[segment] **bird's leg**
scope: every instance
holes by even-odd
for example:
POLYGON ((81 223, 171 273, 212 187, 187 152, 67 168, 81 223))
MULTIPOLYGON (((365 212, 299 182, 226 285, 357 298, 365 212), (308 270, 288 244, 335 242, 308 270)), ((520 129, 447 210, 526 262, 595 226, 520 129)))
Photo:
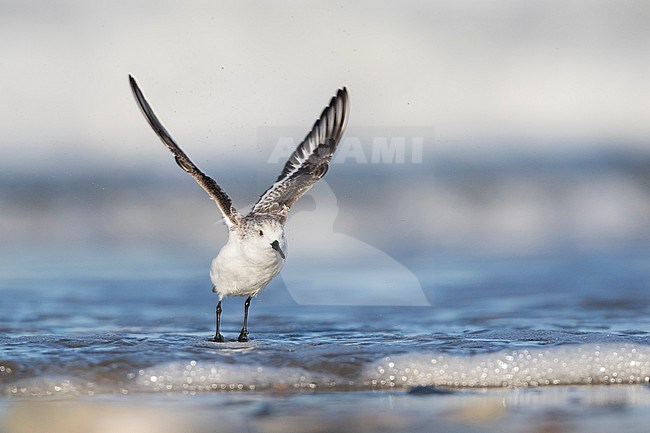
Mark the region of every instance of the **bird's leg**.
POLYGON ((239 342, 247 342, 248 340, 247 322, 248 318, 248 311, 252 297, 253 296, 249 296, 245 302, 245 309, 243 326, 239 336, 238 339, 239 342))
POLYGON ((216 307, 216 331, 214 339, 215 342, 224 342, 225 340, 223 336, 221 335, 220 330, 220 321, 222 309, 221 305, 221 301, 220 299, 216 307))

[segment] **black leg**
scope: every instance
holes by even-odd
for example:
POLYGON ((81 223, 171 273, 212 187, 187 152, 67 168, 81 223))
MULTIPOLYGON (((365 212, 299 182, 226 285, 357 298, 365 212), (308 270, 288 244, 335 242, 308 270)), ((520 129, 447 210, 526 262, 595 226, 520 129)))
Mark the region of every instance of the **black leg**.
POLYGON ((238 338, 239 343, 240 342, 247 342, 248 340, 247 322, 248 318, 248 311, 252 297, 253 296, 249 296, 245 302, 245 306, 244 321, 242 329, 238 338))
POLYGON ((217 305, 216 310, 216 331, 214 339, 215 342, 224 342, 225 340, 223 336, 221 335, 220 330, 220 320, 222 309, 221 304, 221 300, 220 300, 217 305))

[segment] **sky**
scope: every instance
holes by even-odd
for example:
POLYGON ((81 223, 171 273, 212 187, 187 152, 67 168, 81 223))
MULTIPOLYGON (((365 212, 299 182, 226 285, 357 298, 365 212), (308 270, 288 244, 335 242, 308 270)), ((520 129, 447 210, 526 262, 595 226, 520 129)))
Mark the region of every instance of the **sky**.
POLYGON ((352 103, 347 132, 322 188, 300 206, 333 216, 328 229, 371 244, 390 254, 441 247, 525 251, 566 244, 594 245, 650 239, 650 179, 647 168, 650 157, 650 2, 644 1, 353 1, 331 2, 289 1, 0 1, 0 209, 0 236, 16 245, 49 240, 56 245, 77 242, 185 242, 212 250, 226 239, 213 206, 190 178, 180 171, 139 112, 127 82, 132 73, 164 125, 190 157, 230 193, 236 206, 249 206, 280 172, 284 151, 299 143, 337 89, 346 85, 352 103), (627 158, 625 164, 603 170, 588 159, 599 151, 627 158), (337 200, 325 210, 318 200, 330 187, 337 200))
POLYGON ((0 1, 0 130, 0 145, 11 157, 0 160, 2 170, 30 172, 63 167, 73 172, 81 165, 114 168, 158 167, 168 164, 167 154, 151 151, 152 135, 132 100, 126 76, 133 74, 166 126, 192 156, 208 163, 216 157, 245 164, 244 154, 268 151, 258 131, 275 126, 292 127, 297 135, 304 135, 336 89, 347 85, 353 106, 347 135, 372 134, 372 127, 432 128, 436 134, 427 145, 443 149, 467 148, 480 155, 504 143, 559 152, 566 146, 616 146, 647 151, 650 132, 650 4, 645 1, 468 1, 340 2, 102 1, 0 1))

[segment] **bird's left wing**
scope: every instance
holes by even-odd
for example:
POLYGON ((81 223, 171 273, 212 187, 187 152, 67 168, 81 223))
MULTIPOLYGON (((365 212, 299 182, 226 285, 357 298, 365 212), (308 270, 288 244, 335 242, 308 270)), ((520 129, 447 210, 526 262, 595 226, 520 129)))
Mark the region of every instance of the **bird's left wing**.
POLYGON ((236 225, 241 217, 234 207, 230 198, 216 182, 210 177, 204 174, 187 156, 176 143, 158 119, 148 103, 133 77, 129 75, 130 85, 137 103, 148 122, 154 131, 165 145, 173 154, 178 165, 186 172, 191 175, 202 188, 206 191, 222 212, 227 226, 236 225))
POLYGON ((248 215, 262 215, 266 214, 279 216, 284 221, 292 205, 310 189, 327 172, 329 164, 345 130, 350 110, 349 100, 347 91, 345 87, 337 92, 314 125, 311 131, 291 155, 278 179, 259 199, 248 215))

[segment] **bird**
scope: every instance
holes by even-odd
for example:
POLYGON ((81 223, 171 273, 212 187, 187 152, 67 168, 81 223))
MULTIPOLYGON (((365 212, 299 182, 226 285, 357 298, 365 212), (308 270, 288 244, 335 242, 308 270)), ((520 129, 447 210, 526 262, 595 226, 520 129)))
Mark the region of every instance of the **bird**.
POLYGON ((239 342, 249 342, 248 315, 251 300, 258 295, 281 270, 287 257, 287 243, 284 226, 291 207, 299 199, 320 179, 327 173, 329 165, 346 129, 350 110, 348 93, 345 87, 339 88, 313 125, 312 129, 289 157, 276 181, 261 195, 248 214, 244 216, 234 207, 230 198, 214 179, 203 173, 181 149, 162 124, 145 98, 133 76, 129 75, 130 86, 138 106, 151 127, 163 143, 172 153, 178 166, 194 178, 216 204, 228 229, 228 240, 211 263, 210 274, 213 292, 217 294, 215 342, 225 342, 221 329, 222 300, 228 296, 245 297, 243 326, 238 337, 239 342))

